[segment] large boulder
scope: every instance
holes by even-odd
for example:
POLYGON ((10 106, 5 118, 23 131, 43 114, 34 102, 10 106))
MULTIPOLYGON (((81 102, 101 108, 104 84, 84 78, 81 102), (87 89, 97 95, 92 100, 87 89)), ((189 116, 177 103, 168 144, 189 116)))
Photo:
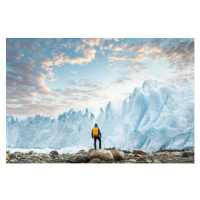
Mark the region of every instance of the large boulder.
POLYGON ((96 150, 92 150, 88 152, 88 156, 89 160, 91 160, 95 158, 99 158, 101 160, 105 160, 106 162, 113 161, 114 159, 114 158, 110 150, 98 149, 96 150))
POLYGON ((70 161, 68 162, 75 163, 87 163, 89 160, 87 155, 83 154, 76 154, 69 156, 68 160, 70 161))
POLYGON ((134 149, 132 153, 135 154, 143 155, 147 155, 148 154, 144 151, 139 149, 135 149, 135 151, 134 149))
POLYGON ((112 154, 114 158, 114 161, 119 161, 124 159, 125 155, 123 151, 115 149, 113 149, 109 151, 112 153, 112 154))
POLYGON ((92 151, 96 149, 92 148, 90 150, 89 148, 88 154, 92 151))

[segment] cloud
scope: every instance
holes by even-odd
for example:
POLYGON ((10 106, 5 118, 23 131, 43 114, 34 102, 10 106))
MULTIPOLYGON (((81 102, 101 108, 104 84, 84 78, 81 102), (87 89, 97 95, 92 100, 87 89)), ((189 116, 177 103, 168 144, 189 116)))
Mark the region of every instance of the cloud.
MULTIPOLYGON (((45 78, 50 77, 49 81, 55 81, 54 74, 51 70, 50 66, 54 63, 44 58, 36 61, 36 62, 29 58, 22 56, 20 60, 18 59, 14 59, 7 63, 6 80, 6 93, 7 109, 7 113, 12 113, 19 114, 21 113, 25 114, 29 112, 31 113, 34 112, 30 110, 30 106, 35 102, 35 98, 38 97, 44 96, 47 98, 51 91, 46 85, 45 78)), ((17 52, 16 52, 11 55, 17 55, 17 52)))
POLYGON ((125 84, 130 82, 134 80, 132 79, 134 78, 128 77, 123 76, 125 77, 120 77, 120 78, 116 80, 114 84, 125 84))
POLYGON ((109 43, 105 43, 104 45, 104 49, 108 49, 111 50, 114 45, 114 44, 109 43))
POLYGON ((113 46, 112 49, 114 51, 122 51, 123 49, 122 48, 117 46, 113 46))
POLYGON ((135 63, 133 64, 125 65, 125 68, 137 68, 143 65, 140 63, 135 63))
POLYGON ((121 48, 126 48, 128 44, 129 43, 122 43, 121 46, 121 48))
POLYGON ((138 62, 142 62, 146 60, 150 59, 147 55, 142 53, 139 53, 135 55, 130 57, 129 60, 132 61, 138 62))
POLYGON ((108 68, 112 71, 114 71, 120 68, 117 66, 113 68, 108 68))
POLYGON ((126 55, 119 55, 113 54, 115 55, 109 56, 108 55, 109 61, 122 60, 126 60, 126 55))
POLYGON ((24 55, 24 54, 14 51, 6 51, 6 62, 19 61, 20 61, 20 60, 24 55))
POLYGON ((123 51, 123 50, 127 45, 127 43, 121 45, 121 47, 119 46, 117 46, 111 43, 104 43, 103 48, 107 50, 118 51, 123 51))
POLYGON ((21 47, 28 51, 32 51, 37 47, 35 45, 37 44, 35 43, 29 39, 21 39, 21 47))
POLYGON ((192 69, 194 66, 194 41, 184 40, 186 41, 180 41, 177 43, 174 42, 174 39, 171 39, 166 46, 163 47, 164 50, 163 51, 160 58, 168 60, 169 63, 171 63, 171 68, 175 68, 178 71, 183 71, 183 68, 192 69))
POLYGON ((132 51, 134 48, 135 50, 136 44, 132 44, 128 47, 128 51, 132 51))
POLYGON ((119 38, 113 38, 117 43, 119 40, 119 38))
POLYGON ((139 46, 138 44, 135 50, 137 52, 143 52, 148 49, 148 46, 147 42, 142 42, 139 46))
POLYGON ((47 80, 52 82, 58 80, 54 78, 50 79, 47 80))
POLYGON ((149 60, 153 62, 159 62, 157 61, 167 60, 170 64, 170 68, 174 69, 178 72, 186 72, 194 67, 194 41, 191 41, 187 39, 156 39, 152 39, 149 43, 145 42, 143 42, 139 44, 133 44, 127 49, 132 50, 133 50, 134 54, 129 59, 130 61, 135 62, 141 62, 141 63, 147 60, 149 60))
POLYGON ((93 89, 95 91, 99 91, 103 89, 102 85, 101 87, 102 83, 101 82, 96 80, 95 83, 89 79, 85 79, 81 80, 77 82, 73 81, 69 82, 69 84, 74 85, 72 86, 82 88, 93 89))
POLYGON ((101 41, 101 39, 99 38, 88 38, 84 39, 81 39, 83 43, 88 44, 90 47, 99 46, 99 45, 101 41))
POLYGON ((149 69, 144 67, 142 68, 137 68, 137 69, 135 68, 125 72, 114 81, 112 85, 121 84, 119 85, 124 84, 131 84, 135 82, 135 80, 136 76, 140 75, 148 71, 149 71, 149 69))
POLYGON ((83 45, 78 45, 76 48, 76 52, 81 51, 83 53, 84 57, 77 57, 73 59, 70 59, 69 56, 64 56, 64 53, 61 53, 53 57, 54 61, 54 65, 58 65, 57 66, 61 65, 65 63, 68 63, 72 65, 76 64, 80 65, 86 63, 93 62, 91 61, 95 59, 96 50, 94 49, 85 49, 85 46, 83 45))

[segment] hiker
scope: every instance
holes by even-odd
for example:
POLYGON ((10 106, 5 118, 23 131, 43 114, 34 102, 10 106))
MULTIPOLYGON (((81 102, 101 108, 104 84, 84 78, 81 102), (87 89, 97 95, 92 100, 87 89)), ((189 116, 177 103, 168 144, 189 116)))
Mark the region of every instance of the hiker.
POLYGON ((100 129, 99 129, 97 124, 96 123, 93 129, 92 128, 92 133, 91 134, 93 139, 94 136, 94 145, 96 151, 96 141, 98 138, 99 142, 99 149, 101 149, 101 134, 100 129))

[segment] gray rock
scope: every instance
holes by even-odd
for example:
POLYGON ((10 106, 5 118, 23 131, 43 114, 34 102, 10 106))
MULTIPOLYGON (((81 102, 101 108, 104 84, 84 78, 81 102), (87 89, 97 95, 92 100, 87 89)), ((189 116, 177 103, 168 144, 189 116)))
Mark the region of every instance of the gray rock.
POLYGON ((50 156, 54 158, 55 157, 59 155, 60 154, 56 151, 51 151, 49 154, 50 156))
POLYGON ((131 157, 126 155, 124 158, 124 160, 128 160, 132 158, 131 157))
POLYGON ((194 156, 194 152, 190 151, 185 151, 182 155, 182 157, 185 157, 194 156))
POLYGON ((14 154, 11 154, 9 155, 10 159, 16 159, 18 157, 14 154))
POLYGON ((52 159, 52 157, 46 154, 45 153, 42 157, 46 159, 52 159))
POLYGON ((68 160, 70 161, 68 162, 75 163, 87 163, 89 160, 87 155, 81 154, 77 154, 69 156, 68 160))

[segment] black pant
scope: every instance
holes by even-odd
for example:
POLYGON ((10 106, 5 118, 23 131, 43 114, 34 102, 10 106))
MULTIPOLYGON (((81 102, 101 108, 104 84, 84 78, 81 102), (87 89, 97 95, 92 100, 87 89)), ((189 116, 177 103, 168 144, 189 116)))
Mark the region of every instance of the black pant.
POLYGON ((96 150, 96 140, 99 140, 99 150, 101 147, 101 138, 99 137, 94 137, 94 146, 96 150))

